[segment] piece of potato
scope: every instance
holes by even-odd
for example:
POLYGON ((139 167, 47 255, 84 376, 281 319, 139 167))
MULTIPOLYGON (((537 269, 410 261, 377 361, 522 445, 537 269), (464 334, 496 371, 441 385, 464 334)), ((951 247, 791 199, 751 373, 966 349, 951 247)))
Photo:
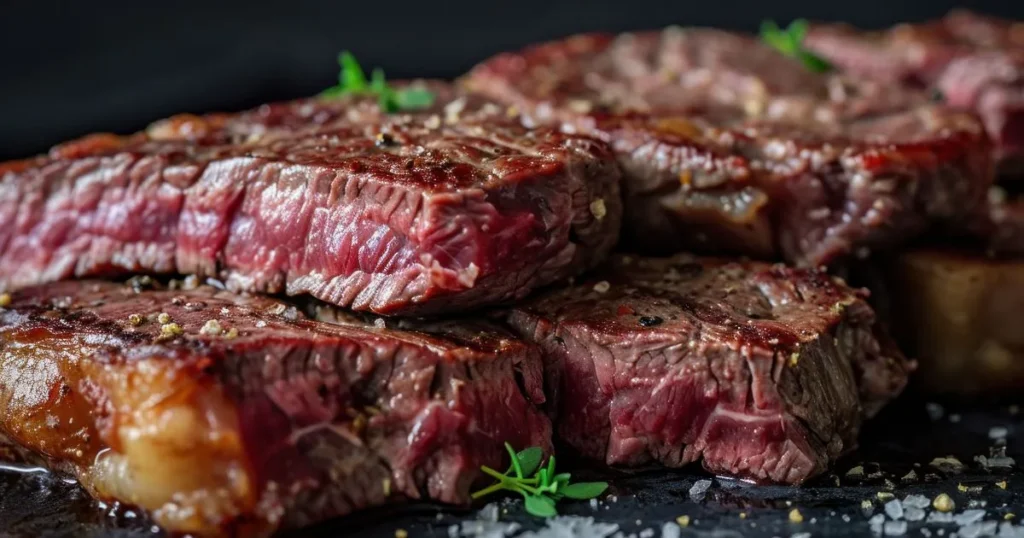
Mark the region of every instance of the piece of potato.
POLYGON ((898 257, 890 269, 887 293, 894 333, 904 346, 906 352, 919 360, 918 386, 927 392, 962 396, 977 395, 996 397, 1005 396, 1024 388, 1024 259, 1006 260, 993 259, 980 254, 938 249, 922 249, 908 252, 898 257))

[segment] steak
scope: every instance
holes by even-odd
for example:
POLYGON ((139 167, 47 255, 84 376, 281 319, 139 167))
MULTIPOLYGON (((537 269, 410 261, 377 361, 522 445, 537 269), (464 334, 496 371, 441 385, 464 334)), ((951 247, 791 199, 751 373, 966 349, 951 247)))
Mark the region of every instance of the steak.
POLYGON ((954 10, 942 19, 919 24, 902 24, 882 32, 862 31, 843 24, 814 26, 804 42, 808 47, 848 72, 878 80, 934 88, 949 105, 977 112, 994 142, 999 169, 1004 175, 1024 176, 1024 36, 1019 23, 985 16, 964 10, 954 10))
POLYGON ((568 132, 584 132, 610 142, 625 173, 625 245, 641 251, 659 253, 690 250, 779 258, 804 266, 815 266, 903 244, 934 224, 962 226, 982 204, 993 177, 989 142, 975 117, 930 103, 922 92, 899 91, 882 84, 814 73, 750 37, 715 30, 674 28, 662 31, 619 35, 587 34, 500 55, 476 67, 464 80, 465 86, 523 111, 529 124, 558 123, 568 132))
POLYGON ((474 114, 441 117, 431 112, 383 116, 370 105, 317 99, 266 107, 233 116, 180 116, 154 125, 148 132, 126 137, 97 135, 55 147, 48 156, 0 165, 0 220, 11 224, 0 232, 0 288, 9 290, 67 278, 142 273, 177 273, 219 278, 233 291, 309 295, 342 306, 385 314, 421 314, 458 311, 521 297, 534 288, 572 275, 599 262, 616 242, 620 225, 619 172, 613 156, 602 142, 549 129, 528 130, 505 117, 503 109, 479 107, 474 114))
POLYGON ((825 470, 828 464, 854 446, 861 423, 901 391, 912 366, 875 328, 874 314, 859 292, 817 270, 679 255, 663 259, 620 257, 585 282, 539 296, 514 308, 507 319, 526 339, 536 341, 544 351, 549 382, 560 389, 548 391, 559 418, 555 431, 561 440, 587 457, 613 465, 640 465, 654 462, 675 468, 701 459, 707 471, 762 481, 799 483, 825 470))
POLYGON ((77 281, 26 289, 5 298, 0 320, 0 440, 23 459, 75 475, 93 495, 146 509, 161 526, 177 534, 258 536, 405 498, 464 504, 481 465, 500 467, 504 462, 504 441, 518 447, 538 446, 550 452, 550 421, 536 408, 544 402, 541 358, 537 349, 482 321, 431 324, 429 331, 385 329, 381 323, 335 325, 307 320, 295 307, 271 298, 238 296, 206 286, 185 290, 148 289, 97 281, 77 281))

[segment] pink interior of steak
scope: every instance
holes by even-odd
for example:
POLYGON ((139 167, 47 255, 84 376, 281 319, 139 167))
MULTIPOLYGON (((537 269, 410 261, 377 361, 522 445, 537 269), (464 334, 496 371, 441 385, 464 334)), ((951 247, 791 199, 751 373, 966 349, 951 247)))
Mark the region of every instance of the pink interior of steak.
POLYGON ((254 128, 254 120, 192 119, 193 127, 155 128, 207 133, 199 142, 161 133, 157 140, 141 135, 128 138, 97 136, 56 148, 50 157, 5 172, 0 183, 0 214, 15 224, 0 233, 0 284, 9 289, 63 278, 137 272, 182 272, 220 277, 237 291, 307 293, 336 304, 385 313, 418 313, 471 307, 524 295, 531 288, 572 274, 598 261, 616 241, 619 220, 618 171, 603 148, 591 141, 546 130, 529 131, 496 118, 485 125, 424 115, 396 117, 384 122, 353 123, 347 120, 298 128, 291 125, 254 128), (217 140, 226 123, 245 135, 244 140, 217 140), (595 202, 607 209, 597 219, 589 207, 595 202))
POLYGON ((68 282, 18 293, 0 318, 4 346, 0 358, 0 399, 5 410, 0 429, 25 455, 76 475, 96 496, 135 505, 151 512, 158 523, 173 531, 205 534, 259 533, 306 524, 396 499, 412 498, 464 504, 481 465, 501 466, 505 443, 550 449, 550 424, 535 406, 543 404, 540 358, 534 349, 482 323, 477 336, 409 331, 305 321, 296 309, 271 299, 245 298, 207 288, 183 291, 134 291, 130 287, 98 282, 68 282))
POLYGON ((901 391, 910 367, 894 348, 876 339, 872 310, 849 289, 823 274, 758 264, 724 263, 683 256, 662 260, 618 258, 614 268, 572 288, 553 291, 513 310, 509 320, 528 339, 537 341, 546 353, 551 378, 557 387, 558 433, 567 444, 589 457, 615 465, 633 465, 654 462, 677 467, 700 459, 709 471, 758 480, 797 483, 823 471, 830 462, 853 446, 862 420, 901 391))

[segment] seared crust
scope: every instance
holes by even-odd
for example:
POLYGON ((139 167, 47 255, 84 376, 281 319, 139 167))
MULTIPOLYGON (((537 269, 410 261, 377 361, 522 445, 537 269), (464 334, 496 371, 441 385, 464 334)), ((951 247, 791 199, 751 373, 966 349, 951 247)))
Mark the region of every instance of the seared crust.
POLYGON ((648 252, 695 249, 783 258, 805 266, 825 265, 846 256, 894 247, 923 232, 932 222, 966 222, 982 203, 993 175, 989 145, 982 127, 972 116, 927 103, 923 95, 834 76, 819 76, 747 37, 708 29, 671 29, 617 36, 587 34, 498 56, 476 67, 463 81, 467 87, 521 109, 530 123, 560 122, 566 131, 591 133, 610 142, 626 172, 626 244, 648 252))
POLYGON ((861 422, 900 392, 912 367, 875 327, 874 314, 858 292, 822 272, 754 262, 739 262, 680 255, 664 259, 617 257, 599 273, 574 286, 549 292, 514 308, 508 318, 524 337, 538 342, 546 354, 549 382, 557 384, 558 434, 562 440, 585 456, 614 465, 637 465, 654 462, 674 467, 701 460, 708 471, 763 481, 799 483, 825 470, 830 462, 854 446, 861 422))
POLYGON ((144 508, 167 531, 208 536, 264 536, 282 528, 297 527, 365 508, 412 498, 464 504, 481 465, 501 466, 505 443, 550 449, 550 421, 537 409, 544 401, 540 356, 533 347, 484 322, 470 322, 471 331, 439 325, 421 330, 386 329, 373 323, 330 324, 307 320, 296 308, 271 298, 239 296, 205 286, 187 290, 149 290, 105 282, 62 282, 20 292, 0 311, 0 438, 24 458, 73 475, 96 497, 144 508))
POLYGON ((505 117, 504 109, 475 100, 468 103, 449 90, 452 99, 434 111, 383 117, 365 102, 307 100, 229 116, 176 117, 133 136, 96 135, 58 146, 47 157, 0 167, 0 219, 12 224, 0 232, 0 288, 11 289, 66 278, 131 273, 189 273, 220 278, 234 291, 307 294, 341 306, 387 314, 418 314, 459 311, 521 297, 534 288, 574 274, 599 262, 617 241, 621 218, 618 169, 608 148, 599 141, 550 129, 528 130, 505 117))

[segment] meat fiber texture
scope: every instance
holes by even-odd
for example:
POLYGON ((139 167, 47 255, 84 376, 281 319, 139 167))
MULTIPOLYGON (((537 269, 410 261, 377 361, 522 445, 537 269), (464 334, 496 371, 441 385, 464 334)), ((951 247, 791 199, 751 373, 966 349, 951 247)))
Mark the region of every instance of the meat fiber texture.
POLYGON ((700 460, 709 472, 756 480, 797 484, 824 471, 833 460, 854 446, 861 423, 901 391, 912 366, 875 328, 874 313, 859 293, 824 273, 756 262, 734 262, 680 255, 665 259, 639 259, 622 256, 588 280, 568 288, 555 290, 519 305, 509 314, 509 321, 526 339, 535 341, 544 349, 548 383, 559 388, 548 392, 558 417, 556 433, 563 442, 585 456, 611 465, 634 466, 655 462, 674 468, 700 460))
POLYGON ((208 287, 183 290, 146 290, 109 282, 77 281, 18 291, 0 314, 0 441, 27 460, 75 475, 94 496, 146 509, 167 531, 205 536, 261 536, 377 505, 411 499, 468 504, 470 484, 480 477, 479 466, 501 467, 507 458, 502 443, 550 449, 551 422, 537 408, 544 403, 541 357, 535 348, 486 323, 435 324, 427 330, 394 330, 371 324, 334 325, 307 320, 296 308, 270 298, 242 297, 208 287))
POLYGON ((940 98, 952 106, 977 112, 994 142, 1000 171, 1006 177, 1024 178, 1024 26, 1019 22, 988 17, 964 10, 954 10, 941 19, 918 24, 902 24, 885 31, 863 31, 844 24, 823 24, 814 26, 804 42, 808 47, 848 72, 878 80, 934 88, 940 98))
POLYGON ((462 82, 469 88, 520 109, 532 124, 559 123, 565 131, 590 133, 611 143, 625 173, 625 245, 644 252, 664 253, 684 250, 736 254, 784 260, 803 266, 817 266, 902 245, 934 225, 963 226, 983 203, 994 176, 990 143, 976 117, 929 102, 925 94, 878 83, 816 73, 747 36, 715 30, 671 28, 663 31, 613 35, 585 34, 500 55, 480 64, 462 82))
POLYGON ((311 99, 268 106, 236 115, 180 116, 155 124, 148 132, 128 137, 97 135, 58 146, 46 156, 0 165, 0 220, 9 224, 0 232, 0 289, 9 290, 67 278, 140 273, 180 273, 219 278, 233 291, 310 295, 337 305, 384 314, 430 314, 459 311, 521 297, 534 288, 570 276, 601 261, 616 242, 621 222, 620 172, 608 147, 595 139, 544 129, 528 130, 506 117, 504 108, 479 103, 464 115, 457 109, 468 101, 448 90, 446 106, 416 114, 384 115, 364 101, 311 99))

